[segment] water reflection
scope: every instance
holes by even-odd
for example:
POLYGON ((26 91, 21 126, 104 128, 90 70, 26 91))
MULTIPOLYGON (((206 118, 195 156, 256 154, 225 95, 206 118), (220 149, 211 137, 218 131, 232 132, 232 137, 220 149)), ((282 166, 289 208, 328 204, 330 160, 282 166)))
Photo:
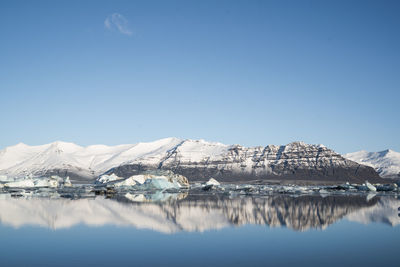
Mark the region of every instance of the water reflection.
POLYGON ((298 231, 305 231, 311 229, 324 229, 330 225, 344 218, 366 224, 373 222, 383 223, 394 226, 400 223, 398 212, 400 202, 397 198, 376 196, 368 197, 362 195, 342 196, 300 196, 280 195, 259 197, 245 196, 230 198, 224 195, 214 194, 195 195, 186 193, 161 193, 149 195, 141 194, 126 193, 114 195, 110 198, 99 196, 91 198, 72 199, 64 198, 17 198, 2 194, 0 201, 0 220, 3 225, 9 225, 16 228, 28 225, 47 227, 53 229, 69 228, 81 224, 92 226, 114 225, 119 226, 129 226, 141 229, 150 229, 165 233, 173 233, 183 231, 202 231, 249 224, 256 224, 274 227, 286 227, 298 231))

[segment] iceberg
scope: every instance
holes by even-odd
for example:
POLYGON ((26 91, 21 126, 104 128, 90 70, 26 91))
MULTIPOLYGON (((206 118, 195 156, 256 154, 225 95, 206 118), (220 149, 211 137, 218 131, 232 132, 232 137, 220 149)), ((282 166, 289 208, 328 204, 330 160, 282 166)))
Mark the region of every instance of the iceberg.
POLYGON ((15 179, 10 177, 8 177, 5 175, 0 175, 0 182, 10 182, 15 181, 15 179))
POLYGON ((148 179, 143 183, 142 187, 145 189, 155 190, 174 189, 178 189, 181 187, 180 184, 175 181, 171 182, 166 179, 162 178, 151 178, 153 179, 148 179))
POLYGON ((8 187, 11 188, 15 187, 20 188, 31 187, 35 187, 35 183, 34 183, 33 179, 21 179, 23 180, 18 180, 13 182, 9 182, 4 184, 4 187, 8 187))
POLYGON ((204 184, 208 185, 212 185, 219 186, 220 184, 216 179, 212 178, 211 178, 204 184))
POLYGON ((59 185, 59 183, 57 179, 53 179, 52 178, 48 179, 33 179, 34 187, 58 187, 59 185))
POLYGON ((211 190, 213 187, 218 186, 221 184, 215 179, 214 178, 210 178, 208 181, 202 184, 202 190, 207 191, 211 190))
POLYGON ((185 188, 189 187, 189 183, 186 177, 176 174, 171 171, 153 171, 149 172, 146 172, 142 174, 132 176, 128 178, 121 178, 114 174, 108 175, 102 175, 95 183, 98 185, 104 185, 108 187, 130 187, 135 189, 146 190, 155 190, 176 189, 185 188))
POLYGON ((118 177, 120 179, 116 179, 115 182, 111 181, 113 182, 109 183, 111 185, 115 186, 115 187, 128 186, 135 186, 144 184, 148 179, 154 179, 154 177, 150 175, 135 175, 125 179, 118 177))
POLYGON ((365 184, 369 191, 375 191, 373 192, 377 191, 376 187, 368 182, 367 180, 365 183, 365 184))
POLYGON ((103 184, 119 180, 123 179, 123 178, 116 176, 118 175, 112 174, 110 175, 104 174, 100 176, 95 182, 95 184, 103 184))
POLYGON ((69 177, 63 178, 58 176, 44 177, 38 177, 26 176, 26 177, 18 179, 14 179, 8 182, 4 183, 2 183, 0 187, 11 188, 34 188, 39 187, 37 188, 43 187, 56 188, 62 186, 68 187, 72 186, 69 177))
POLYGON ((72 184, 68 175, 64 180, 63 182, 63 186, 66 187, 72 187, 72 184))

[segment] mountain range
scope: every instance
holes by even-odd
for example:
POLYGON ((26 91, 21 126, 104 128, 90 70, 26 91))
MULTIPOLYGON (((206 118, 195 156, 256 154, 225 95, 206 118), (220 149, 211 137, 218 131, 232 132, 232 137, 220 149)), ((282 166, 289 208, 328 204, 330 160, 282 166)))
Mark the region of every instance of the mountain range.
POLYGON ((383 151, 377 152, 368 152, 364 150, 352 153, 345 154, 344 157, 359 163, 362 164, 373 167, 378 173, 381 177, 385 178, 389 178, 400 179, 400 153, 389 149, 383 151))
POLYGON ((53 175, 70 176, 71 180, 77 182, 84 182, 91 181, 103 174, 115 174, 121 177, 128 177, 148 170, 161 169, 169 170, 187 177, 191 182, 208 180, 211 176, 223 182, 281 181, 356 182, 363 182, 367 179, 374 182, 382 182, 381 178, 375 170, 376 165, 357 162, 358 158, 353 160, 350 154, 343 156, 322 145, 314 145, 296 142, 280 146, 274 145, 251 147, 246 147, 238 145, 229 145, 201 140, 166 138, 152 142, 112 146, 96 145, 84 147, 74 144, 60 141, 40 146, 30 146, 22 143, 0 150, 0 175, 11 177, 21 177, 26 175, 43 176, 53 175))

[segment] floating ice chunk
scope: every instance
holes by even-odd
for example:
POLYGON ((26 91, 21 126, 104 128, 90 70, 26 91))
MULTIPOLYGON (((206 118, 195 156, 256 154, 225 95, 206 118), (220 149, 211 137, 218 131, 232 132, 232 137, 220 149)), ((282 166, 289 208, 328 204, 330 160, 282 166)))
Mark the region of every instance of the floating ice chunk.
POLYGON ((117 182, 112 182, 108 184, 111 184, 116 187, 127 187, 134 186, 138 184, 134 178, 132 177, 130 177, 126 179, 120 179, 115 181, 117 182))
POLYGON ((39 178, 37 179, 32 179, 33 183, 34 183, 34 187, 58 187, 59 185, 58 179, 50 178, 39 178))
MULTIPOLYGON (((135 175, 125 179, 117 176, 113 177, 114 180, 106 182, 104 182, 108 180, 103 178, 102 183, 108 186, 119 187, 134 187, 138 189, 145 190, 155 190, 174 189, 178 189, 184 187, 188 187, 189 183, 186 177, 176 174, 171 171, 153 171, 138 175, 135 175), (117 177, 120 179, 115 179, 117 177)), ((100 181, 101 177, 98 181, 100 181)))
POLYGON ((298 186, 294 188, 294 192, 297 194, 302 194, 309 193, 311 191, 309 187, 299 186, 298 186))
POLYGON ((194 183, 190 185, 190 189, 201 189, 203 186, 203 184, 201 183, 196 182, 198 183, 194 183))
MULTIPOLYGON (((146 180, 151 179, 152 179, 156 176, 148 174, 147 174, 143 174, 139 175, 135 175, 125 179, 123 178, 117 177, 120 179, 115 180, 116 182, 111 184, 117 186, 132 186, 144 184, 146 180)), ((167 179, 169 178, 164 178, 167 179)))
POLYGON ((187 178, 185 176, 173 173, 172 171, 164 171, 160 173, 167 178, 169 182, 178 183, 181 187, 185 187, 185 188, 189 187, 189 182, 187 178))
POLYGON ((15 187, 20 188, 31 187, 35 187, 35 185, 33 179, 24 179, 22 180, 15 181, 13 182, 9 182, 4 184, 4 187, 14 188, 15 187))
POLYGON ((143 183, 142 187, 146 188, 144 189, 155 190, 174 189, 178 189, 181 187, 180 184, 175 181, 171 182, 164 178, 159 177, 157 178, 148 179, 143 183))
POLYGON ((377 189, 374 185, 370 184, 367 180, 364 184, 360 185, 356 185, 357 190, 364 191, 370 191, 374 192, 378 190, 377 189))
POLYGON ((132 176, 128 179, 131 179, 137 183, 138 184, 143 184, 147 179, 152 178, 145 175, 134 175, 136 176, 132 176))
POLYGON ((220 186, 220 184, 216 179, 212 178, 211 177, 208 181, 202 184, 202 190, 207 191, 211 190, 212 188, 216 186, 220 186))
POLYGON ((115 181, 123 179, 123 178, 118 176, 113 173, 114 174, 109 175, 105 174, 101 175, 96 181, 95 183, 98 184, 104 184, 115 181))
POLYGON ((53 176, 51 176, 50 179, 49 187, 60 187, 58 186, 71 187, 72 185, 72 184, 70 180, 69 176, 62 178, 64 177, 60 177, 55 175, 53 176), (58 185, 54 185, 56 184, 55 181, 59 184, 58 185))
POLYGON ((211 178, 204 184, 206 185, 210 185, 219 186, 220 184, 216 179, 212 178, 211 178))
POLYGON ((72 185, 71 181, 70 180, 69 176, 67 176, 64 180, 63 182, 63 186, 66 187, 71 187, 72 185))
POLYGON ((69 177, 64 178, 58 177, 60 176, 42 177, 37 177, 33 178, 32 176, 27 176, 21 179, 16 179, 13 181, 7 182, 3 184, 2 185, 2 186, 10 188, 25 188, 46 187, 55 188, 60 186, 61 185, 68 186, 72 186, 71 181, 70 183, 69 177))
POLYGON ((365 184, 369 191, 375 191, 373 192, 377 191, 376 187, 371 184, 367 181, 366 180, 365 184))
POLYGON ((245 185, 242 185, 238 186, 236 190, 240 190, 241 193, 250 194, 248 193, 253 193, 257 191, 255 186, 251 185, 243 184, 245 185))
POLYGON ((10 177, 8 177, 5 175, 0 175, 0 182, 11 182, 15 181, 15 179, 10 177))

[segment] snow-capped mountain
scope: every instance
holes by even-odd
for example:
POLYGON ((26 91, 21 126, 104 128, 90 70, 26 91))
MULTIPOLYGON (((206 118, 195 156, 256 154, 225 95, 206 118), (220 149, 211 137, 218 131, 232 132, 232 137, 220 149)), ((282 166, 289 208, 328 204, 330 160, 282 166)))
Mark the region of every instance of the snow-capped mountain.
POLYGON ((363 182, 367 180, 381 182, 379 175, 370 167, 345 159, 339 154, 321 145, 312 145, 301 142, 295 142, 282 146, 270 145, 263 147, 245 147, 238 145, 225 145, 218 143, 212 143, 201 140, 184 140, 170 150, 166 151, 162 159, 138 158, 125 162, 119 166, 111 169, 106 173, 124 177, 128 177, 139 173, 145 170, 160 169, 166 169, 185 176, 191 181, 203 181, 213 177, 220 181, 233 182, 241 182, 258 180, 297 181, 349 182, 363 182))
POLYGON ((400 153, 389 149, 379 152, 374 152, 360 151, 352 153, 345 154, 344 157, 353 161, 372 167, 378 172, 381 177, 386 178, 400 178, 400 153))
POLYGON ((276 180, 309 180, 332 181, 347 181, 362 182, 366 179, 372 181, 380 178, 373 168, 365 166, 344 158, 340 155, 322 145, 309 145, 302 142, 295 142, 282 146, 269 145, 265 147, 245 147, 238 145, 228 145, 200 140, 168 138, 151 142, 113 146, 97 145, 82 147, 71 143, 59 142, 38 146, 31 146, 20 144, 6 148, 0 151, 0 175, 16 177, 30 174, 37 175, 52 175, 69 176, 73 180, 87 180, 94 179, 104 173, 114 173, 121 177, 128 177, 145 170, 166 169, 185 176, 191 181, 200 181, 214 177, 223 181, 276 180))
POLYGON ((66 174, 74 178, 92 179, 103 173, 113 167, 118 166, 122 163, 137 158, 148 157, 155 160, 158 156, 160 159, 165 151, 171 149, 182 141, 175 138, 167 138, 153 142, 122 145, 115 146, 95 145, 84 147, 71 143, 57 141, 57 142, 39 146, 29 146, 21 143, 14 146, 8 147, 0 152, 0 174, 10 176, 22 176, 30 174, 37 175, 59 174, 60 175, 66 174))

